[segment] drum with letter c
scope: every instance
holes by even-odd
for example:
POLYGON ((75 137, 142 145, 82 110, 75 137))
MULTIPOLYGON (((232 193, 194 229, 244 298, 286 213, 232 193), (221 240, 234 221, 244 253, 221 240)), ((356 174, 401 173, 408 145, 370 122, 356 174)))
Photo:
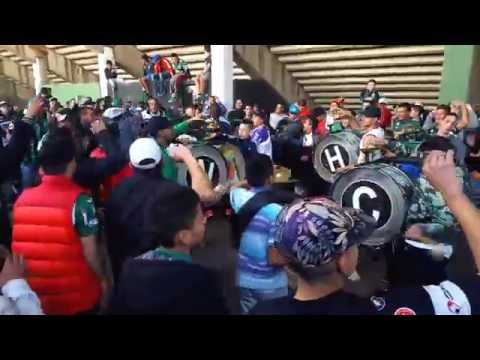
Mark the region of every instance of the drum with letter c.
POLYGON ((314 166, 316 171, 321 178, 326 181, 332 183, 338 169, 351 165, 355 165, 358 159, 360 142, 360 137, 352 131, 344 131, 337 133, 328 135, 319 142, 315 149, 314 158, 314 166))
POLYGON ((376 229, 364 245, 375 247, 383 245, 389 242, 400 233, 413 195, 414 184, 407 175, 395 166, 383 163, 376 163, 372 164, 366 164, 341 174, 337 177, 331 188, 331 197, 342 206, 351 207, 364 210, 369 215, 373 216, 377 222, 376 229))

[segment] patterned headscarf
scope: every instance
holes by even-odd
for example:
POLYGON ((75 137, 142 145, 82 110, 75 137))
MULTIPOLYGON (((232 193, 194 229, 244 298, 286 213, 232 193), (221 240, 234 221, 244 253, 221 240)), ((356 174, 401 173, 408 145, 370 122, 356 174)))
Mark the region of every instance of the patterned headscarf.
POLYGON ((349 248, 366 240, 375 229, 375 220, 360 210, 349 208, 342 208, 334 202, 326 198, 317 198, 307 201, 300 201, 285 208, 278 217, 274 228, 275 236, 275 245, 281 253, 291 259, 295 260, 304 267, 315 267, 327 264, 337 258, 349 248))

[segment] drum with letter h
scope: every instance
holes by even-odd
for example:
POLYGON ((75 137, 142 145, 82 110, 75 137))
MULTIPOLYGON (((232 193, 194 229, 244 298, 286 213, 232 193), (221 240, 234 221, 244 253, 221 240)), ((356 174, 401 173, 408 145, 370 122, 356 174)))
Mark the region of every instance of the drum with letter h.
POLYGON ((331 193, 333 199, 343 206, 361 209, 375 218, 377 222, 376 229, 369 239, 363 244, 374 247, 383 245, 389 242, 402 231, 403 226, 413 193, 414 185, 407 175, 395 166, 383 163, 375 163, 363 165, 339 175, 332 186, 331 193))
POLYGON ((331 183, 333 182, 337 170, 343 167, 356 164, 358 159, 360 142, 360 137, 352 131, 344 131, 337 133, 328 135, 319 142, 315 149, 314 158, 314 166, 319 176, 324 180, 331 183))

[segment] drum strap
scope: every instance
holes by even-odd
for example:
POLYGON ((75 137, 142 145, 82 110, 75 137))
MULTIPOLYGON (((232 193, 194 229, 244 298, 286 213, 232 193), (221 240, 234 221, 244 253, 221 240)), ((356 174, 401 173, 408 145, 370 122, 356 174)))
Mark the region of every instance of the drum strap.
POLYGON ((266 190, 258 193, 246 202, 240 209, 238 213, 233 216, 232 226, 234 243, 235 246, 238 250, 240 243, 241 237, 256 214, 265 206, 274 203, 284 205, 293 202, 297 197, 293 194, 285 191, 275 190, 266 190))

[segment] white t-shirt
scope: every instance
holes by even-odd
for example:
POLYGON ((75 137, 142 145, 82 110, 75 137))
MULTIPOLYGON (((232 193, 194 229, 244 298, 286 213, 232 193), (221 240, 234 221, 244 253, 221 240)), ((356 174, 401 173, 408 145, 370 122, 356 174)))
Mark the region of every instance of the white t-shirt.
POLYGON ((278 125, 280 121, 281 120, 288 117, 286 114, 282 114, 272 113, 270 115, 269 123, 272 128, 276 130, 278 125))
MULTIPOLYGON (((363 149, 366 136, 374 136, 378 138, 384 139, 384 132, 383 128, 379 127, 374 129, 370 130, 363 135, 360 142, 360 149, 363 149)), ((370 161, 378 160, 378 159, 382 158, 382 151, 380 150, 376 150, 370 153, 369 152, 369 157, 370 161)), ((357 163, 360 164, 365 163, 367 158, 366 159, 366 154, 364 153, 360 150, 360 151, 357 163)))
POLYGON ((309 134, 305 134, 303 137, 303 147, 312 147, 313 145, 313 133, 309 134))

